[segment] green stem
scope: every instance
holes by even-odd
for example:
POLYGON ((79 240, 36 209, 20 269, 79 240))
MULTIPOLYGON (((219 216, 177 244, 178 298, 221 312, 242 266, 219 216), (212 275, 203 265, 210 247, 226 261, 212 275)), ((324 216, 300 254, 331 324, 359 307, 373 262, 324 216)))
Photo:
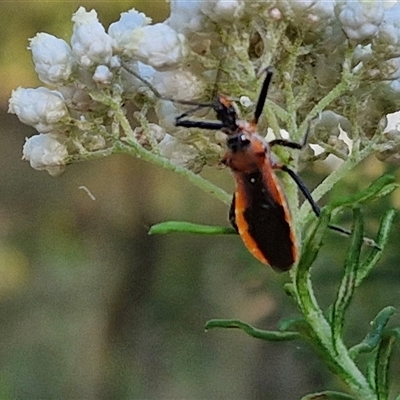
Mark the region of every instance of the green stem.
POLYGON ((312 345, 314 345, 333 373, 345 382, 350 390, 352 390, 360 399, 367 400, 376 400, 376 396, 373 391, 364 375, 363 375, 349 355, 348 350, 341 339, 337 339, 335 347, 333 345, 332 331, 330 326, 319 307, 313 292, 309 271, 305 271, 294 276, 297 296, 296 300, 301 311, 312 333, 312 345))
POLYGON ((323 111, 326 109, 329 104, 330 104, 348 90, 348 85, 346 81, 343 80, 335 87, 324 97, 314 106, 307 116, 307 117, 301 124, 299 128, 299 132, 305 132, 310 121, 319 115, 323 111))
POLYGON ((148 162, 174 172, 187 179, 193 184, 207 193, 212 195, 229 206, 231 202, 231 195, 228 194, 223 190, 202 177, 183 167, 174 164, 166 158, 148 151, 133 139, 133 132, 128 120, 118 105, 114 105, 115 118, 119 123, 126 135, 125 140, 126 144, 119 140, 116 141, 114 147, 114 152, 119 153, 129 154, 148 162))
POLYGON ((347 349, 341 337, 333 337, 332 330, 330 323, 325 317, 320 307, 314 294, 311 278, 310 268, 318 254, 324 235, 329 223, 330 217, 327 213, 322 213, 321 217, 305 239, 303 245, 304 250, 297 266, 290 272, 293 289, 291 292, 301 312, 308 327, 305 336, 316 349, 331 371, 347 385, 349 389, 355 393, 360 399, 367 400, 377 400, 373 388, 369 385, 368 381, 351 358, 347 349))

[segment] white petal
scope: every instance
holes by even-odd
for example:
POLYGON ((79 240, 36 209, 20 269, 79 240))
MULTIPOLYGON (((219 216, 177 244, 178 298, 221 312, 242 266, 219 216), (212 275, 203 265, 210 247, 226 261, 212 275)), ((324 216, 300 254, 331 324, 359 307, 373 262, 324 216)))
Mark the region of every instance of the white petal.
POLYGON ((112 38, 106 33, 104 28, 98 20, 96 11, 94 9, 87 13, 84 7, 80 7, 77 12, 73 15, 72 21, 75 22, 71 39, 72 49, 74 55, 78 63, 84 67, 90 67, 99 64, 108 64, 112 56, 112 38))
POLYGON ((370 1, 360 0, 348 0, 343 2, 338 2, 336 8, 337 15, 348 38, 353 40, 360 41, 376 36, 377 34, 384 15, 384 8, 382 0, 374 0, 370 1))
POLYGON ((52 175, 58 175, 64 171, 68 154, 68 152, 65 145, 49 134, 39 134, 27 139, 23 147, 23 159, 29 161, 32 168, 39 170, 47 170, 52 175))
POLYGON ((180 100, 192 100, 200 97, 204 91, 204 86, 198 77, 188 70, 182 70, 175 70, 160 72, 155 72, 152 82, 154 86, 162 96, 180 100))
POLYGON ((131 35, 134 30, 145 26, 151 23, 151 18, 148 18, 144 13, 140 13, 134 9, 131 9, 130 11, 122 13, 119 21, 111 24, 108 29, 108 33, 113 40, 113 45, 116 50, 120 51, 124 49, 131 39, 131 35))
POLYGON ((184 36, 178 33, 166 24, 159 23, 134 30, 131 36, 131 40, 127 45, 125 49, 126 54, 156 68, 160 69, 174 66, 182 61, 187 54, 187 50, 184 36))
POLYGON ((60 39, 46 33, 38 33, 35 37, 30 40, 30 48, 32 52, 33 61, 35 65, 35 70, 38 74, 40 80, 45 83, 53 85, 67 81, 71 74, 75 64, 70 47, 64 40, 60 39))
POLYGON ((46 133, 52 130, 55 124, 68 114, 68 110, 65 104, 62 94, 57 91, 52 91, 44 87, 40 87, 35 89, 27 88, 29 89, 19 88, 13 91, 9 103, 9 112, 17 115, 21 122, 33 126, 40 132, 46 133))

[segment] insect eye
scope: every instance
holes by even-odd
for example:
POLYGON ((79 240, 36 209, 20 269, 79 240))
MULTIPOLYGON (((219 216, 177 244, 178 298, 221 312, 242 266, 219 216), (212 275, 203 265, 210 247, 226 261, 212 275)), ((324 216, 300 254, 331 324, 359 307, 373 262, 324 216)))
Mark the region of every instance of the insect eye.
POLYGON ((228 137, 227 144, 230 149, 235 152, 246 148, 251 144, 250 139, 248 139, 246 135, 242 134, 238 134, 240 135, 235 135, 231 137, 228 137))

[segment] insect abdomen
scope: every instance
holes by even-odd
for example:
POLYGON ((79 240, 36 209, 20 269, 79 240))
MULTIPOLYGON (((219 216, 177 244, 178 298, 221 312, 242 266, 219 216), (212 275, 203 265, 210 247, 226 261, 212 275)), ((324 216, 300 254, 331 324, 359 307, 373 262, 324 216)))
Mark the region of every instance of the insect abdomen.
POLYGON ((237 186, 234 199, 234 212, 235 220, 233 221, 247 248, 254 256, 262 262, 271 266, 281 271, 287 271, 297 259, 297 248, 295 238, 291 226, 291 218, 284 198, 281 194, 280 189, 275 182, 274 178, 269 184, 275 185, 272 191, 263 178, 261 171, 257 170, 249 174, 236 174, 237 186), (278 194, 279 198, 275 198, 278 194))

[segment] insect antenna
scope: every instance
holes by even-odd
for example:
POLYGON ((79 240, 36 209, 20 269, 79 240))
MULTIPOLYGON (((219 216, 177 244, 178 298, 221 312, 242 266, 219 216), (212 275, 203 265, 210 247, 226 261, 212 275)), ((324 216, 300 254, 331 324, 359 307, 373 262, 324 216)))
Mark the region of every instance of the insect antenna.
POLYGON ((215 109, 216 105, 216 102, 209 102, 205 103, 186 100, 175 99, 173 98, 161 95, 157 89, 148 81, 142 77, 132 68, 124 62, 122 62, 122 67, 128 72, 148 87, 158 99, 168 101, 179 104, 184 105, 195 106, 177 117, 176 116, 175 125, 188 128, 198 128, 210 130, 218 130, 223 128, 224 124, 220 122, 196 121, 188 120, 184 120, 184 118, 189 116, 199 110, 203 108, 211 108, 215 109))
POLYGON ((157 98, 179 104, 186 105, 196 106, 193 112, 197 111, 197 109, 208 107, 213 107, 213 103, 207 102, 209 103, 201 103, 188 100, 184 100, 176 99, 161 95, 157 89, 148 81, 142 77, 132 68, 129 65, 122 61, 121 65, 123 68, 137 79, 139 80, 149 88, 157 98))

